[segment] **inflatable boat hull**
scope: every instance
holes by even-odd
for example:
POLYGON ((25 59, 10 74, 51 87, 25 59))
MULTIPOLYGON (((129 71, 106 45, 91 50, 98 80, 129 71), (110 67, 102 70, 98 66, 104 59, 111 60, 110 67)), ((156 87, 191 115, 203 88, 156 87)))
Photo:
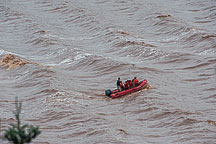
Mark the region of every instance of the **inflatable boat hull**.
POLYGON ((119 97, 132 93, 140 90, 144 88, 147 83, 147 80, 142 80, 144 81, 139 82, 139 85, 123 91, 120 91, 116 89, 112 91, 110 90, 106 90, 105 92, 108 97, 115 98, 119 97))

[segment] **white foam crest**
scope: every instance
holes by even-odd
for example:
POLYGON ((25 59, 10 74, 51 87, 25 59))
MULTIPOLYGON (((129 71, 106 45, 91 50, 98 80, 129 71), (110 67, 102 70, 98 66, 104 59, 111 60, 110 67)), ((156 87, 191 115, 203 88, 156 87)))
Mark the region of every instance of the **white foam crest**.
POLYGON ((89 40, 93 38, 90 37, 75 37, 77 38, 73 37, 69 37, 63 38, 65 37, 59 37, 59 39, 64 40, 72 40, 76 41, 89 40))
POLYGON ((44 103, 54 105, 52 104, 57 105, 74 106, 74 104, 77 104, 82 106, 86 106, 90 104, 89 100, 88 99, 89 97, 81 93, 77 92, 73 92, 73 94, 68 93, 63 91, 57 91, 57 92, 52 94, 45 99, 44 103), (84 99, 85 98, 87 99, 84 99))
POLYGON ((79 61, 77 60, 83 59, 93 54, 86 53, 82 53, 77 55, 76 55, 74 59, 74 61, 79 61))
POLYGON ((6 52, 5 51, 0 49, 0 55, 2 55, 6 52))
POLYGON ((0 49, 0 55, 11 54, 21 57, 25 57, 24 56, 19 54, 7 51, 6 51, 2 49, 0 49))
POLYGON ((195 28, 192 28, 188 30, 188 28, 184 28, 186 29, 180 34, 176 36, 169 37, 158 41, 161 42, 166 42, 164 43, 173 42, 177 42, 182 39, 188 36, 199 33, 204 33, 205 31, 195 28))
POLYGON ((60 65, 63 64, 67 63, 70 64, 73 60, 70 58, 68 58, 59 63, 60 65))
POLYGON ((216 55, 216 51, 212 49, 207 49, 209 50, 205 50, 199 53, 198 55, 202 56, 203 55, 211 55, 215 56, 216 55))
MULTIPOLYGON (((54 63, 49 63, 43 65, 50 66, 58 66, 64 64, 70 64, 74 62, 75 61, 77 61, 85 58, 92 55, 93 54, 87 53, 86 53, 78 51, 79 52, 74 52, 75 54, 74 58, 72 55, 72 57, 70 56, 67 58, 62 60, 62 61, 54 63)), ((56 55, 61 55, 65 54, 66 50, 66 48, 64 49, 62 49, 57 52, 54 52, 58 54, 56 55)), ((49 54, 47 56, 49 57, 50 56, 54 54, 49 54)), ((75 48, 73 49, 77 50, 79 49, 75 48)))
POLYGON ((62 103, 70 104, 72 102, 73 103, 77 103, 79 102, 71 97, 70 98, 66 95, 69 95, 67 93, 62 91, 59 91, 55 93, 50 95, 50 96, 47 97, 45 101, 49 103, 51 102, 52 103, 59 103, 57 104, 62 103))
POLYGON ((57 38, 59 36, 52 34, 45 34, 44 33, 43 38, 57 38))
POLYGON ((164 39, 160 40, 160 42, 166 42, 164 43, 171 42, 176 42, 183 38, 191 33, 190 31, 186 31, 188 32, 183 32, 179 35, 178 36, 174 36, 164 39))
POLYGON ((65 59, 59 63, 54 63, 44 64, 45 66, 49 66, 53 67, 54 66, 58 66, 64 64, 70 64, 74 61, 70 58, 66 58, 68 59, 65 59))
POLYGON ((43 35, 43 38, 53 38, 61 40, 72 40, 76 41, 89 40, 93 38, 91 37, 80 37, 82 36, 78 37, 80 36, 74 37, 62 37, 58 35, 52 34, 47 34, 43 35))

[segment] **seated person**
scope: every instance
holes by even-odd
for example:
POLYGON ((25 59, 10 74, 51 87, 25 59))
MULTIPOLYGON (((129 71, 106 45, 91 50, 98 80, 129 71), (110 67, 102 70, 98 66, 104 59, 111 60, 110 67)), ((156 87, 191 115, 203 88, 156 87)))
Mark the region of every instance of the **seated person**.
POLYGON ((120 91, 126 90, 125 89, 123 85, 121 81, 120 86, 120 91))
POLYGON ((125 89, 125 90, 129 89, 129 85, 127 81, 126 81, 124 85, 125 89))
POLYGON ((131 80, 128 80, 129 87, 133 87, 133 84, 131 80))
POLYGON ((133 82, 135 86, 138 86, 139 84, 139 82, 137 78, 135 77, 134 76, 133 82))

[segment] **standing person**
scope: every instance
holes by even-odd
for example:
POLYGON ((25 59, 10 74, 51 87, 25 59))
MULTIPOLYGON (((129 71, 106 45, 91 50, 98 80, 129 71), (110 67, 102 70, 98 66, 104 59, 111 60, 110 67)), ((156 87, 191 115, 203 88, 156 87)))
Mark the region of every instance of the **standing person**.
POLYGON ((118 77, 117 82, 117 89, 121 90, 120 83, 121 85, 120 77, 118 77))

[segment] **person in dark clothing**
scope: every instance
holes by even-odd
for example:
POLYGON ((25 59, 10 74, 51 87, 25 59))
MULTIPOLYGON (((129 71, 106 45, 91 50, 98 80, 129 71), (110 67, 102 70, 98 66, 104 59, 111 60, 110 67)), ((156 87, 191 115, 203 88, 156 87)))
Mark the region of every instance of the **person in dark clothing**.
POLYGON ((120 83, 121 85, 120 76, 117 81, 117 89, 121 90, 120 83))

